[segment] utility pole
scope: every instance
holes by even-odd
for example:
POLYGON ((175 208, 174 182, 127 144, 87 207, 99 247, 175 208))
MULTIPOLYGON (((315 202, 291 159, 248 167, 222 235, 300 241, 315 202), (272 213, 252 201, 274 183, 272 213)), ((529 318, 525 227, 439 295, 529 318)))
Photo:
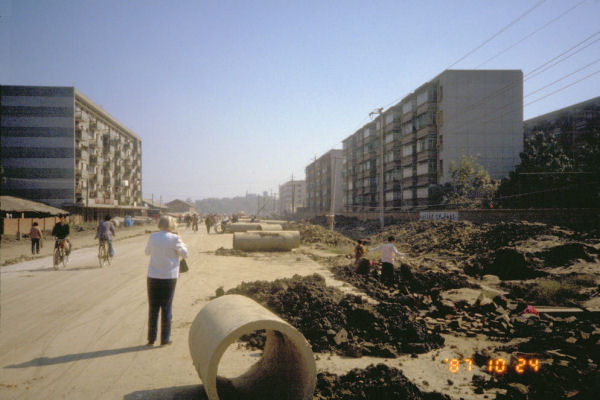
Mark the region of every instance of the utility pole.
POLYGON ((381 153, 380 162, 380 172, 379 181, 380 189, 379 193, 380 223, 380 228, 383 229, 384 225, 384 161, 384 150, 383 146, 384 140, 384 126, 383 107, 373 110, 369 115, 370 117, 375 114, 378 114, 380 118, 381 129, 380 138, 380 155, 381 153))
POLYGON ((335 196, 336 174, 336 169, 337 157, 331 155, 332 171, 332 184, 330 188, 331 193, 330 210, 330 230, 334 231, 334 223, 335 213, 334 206, 335 196))
POLYGON ((295 212, 295 185, 293 175, 293 173, 291 177, 292 189, 292 216, 295 212))

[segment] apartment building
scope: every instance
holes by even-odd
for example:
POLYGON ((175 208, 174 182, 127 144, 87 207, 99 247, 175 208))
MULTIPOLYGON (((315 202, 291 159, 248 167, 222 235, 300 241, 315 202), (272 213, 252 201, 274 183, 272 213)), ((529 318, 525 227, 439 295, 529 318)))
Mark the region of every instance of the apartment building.
POLYGON ((426 207, 428 203, 432 186, 447 182, 451 179, 449 171, 450 164, 459 160, 462 155, 473 156, 487 169, 491 177, 497 179, 507 175, 519 161, 519 154, 523 148, 522 132, 523 108, 523 75, 521 70, 446 70, 430 81, 424 84, 343 141, 343 152, 347 162, 344 170, 345 210, 351 212, 376 211, 380 209, 379 195, 383 188, 385 211, 426 207))
POLYGON ((73 87, 11 86, 0 86, 2 163, 2 193, 45 203, 83 213, 87 217, 94 219, 106 213, 119 214, 108 210, 119 210, 123 213, 134 213, 142 208, 142 188, 141 139, 95 103, 73 87))
POLYGON ((279 215, 287 215, 294 214, 300 208, 305 207, 306 201, 306 181, 302 180, 291 180, 279 186, 279 215))
POLYGON ((307 211, 313 215, 321 215, 330 214, 333 206, 333 213, 342 212, 344 203, 343 199, 344 195, 342 174, 344 167, 344 155, 343 150, 337 149, 332 149, 319 158, 314 161, 305 168, 306 178, 306 203, 307 211))
POLYGON ((524 137, 527 139, 539 131, 544 132, 555 137, 560 137, 570 144, 573 151, 578 152, 583 144, 581 138, 585 133, 590 131, 595 128, 600 128, 598 124, 600 120, 600 96, 532 118, 524 122, 524 137))

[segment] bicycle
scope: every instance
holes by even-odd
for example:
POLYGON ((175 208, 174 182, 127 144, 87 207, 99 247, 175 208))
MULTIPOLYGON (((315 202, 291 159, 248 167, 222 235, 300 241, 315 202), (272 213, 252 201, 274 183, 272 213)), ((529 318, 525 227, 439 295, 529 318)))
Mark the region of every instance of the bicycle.
POLYGON ((68 256, 66 250, 66 239, 56 239, 57 244, 54 251, 53 258, 53 268, 57 271, 61 262, 64 268, 68 262, 68 256))
POLYGON ((111 258, 108 242, 107 240, 100 240, 99 244, 98 259, 100 268, 101 268, 106 264, 110 265, 112 257, 111 258))

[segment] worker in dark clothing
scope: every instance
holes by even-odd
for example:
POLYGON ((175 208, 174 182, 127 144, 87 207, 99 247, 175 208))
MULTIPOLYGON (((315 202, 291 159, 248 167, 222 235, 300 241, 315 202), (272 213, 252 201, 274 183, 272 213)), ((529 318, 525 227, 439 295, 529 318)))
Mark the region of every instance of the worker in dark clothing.
POLYGON ((70 253, 71 249, 71 245, 69 239, 70 232, 70 228, 68 223, 66 223, 66 218, 63 214, 59 218, 59 222, 57 222, 53 228, 52 232, 52 236, 56 238, 55 244, 55 248, 59 247, 58 246, 59 240, 66 240, 66 251, 67 257, 70 253))

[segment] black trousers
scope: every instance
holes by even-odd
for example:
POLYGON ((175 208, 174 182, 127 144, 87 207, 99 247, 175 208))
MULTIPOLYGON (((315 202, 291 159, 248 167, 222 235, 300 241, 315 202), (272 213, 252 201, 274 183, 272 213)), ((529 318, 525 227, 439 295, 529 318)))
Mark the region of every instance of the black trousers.
POLYGON ((382 282, 387 284, 390 285, 394 283, 394 268, 393 264, 387 262, 383 262, 382 264, 381 279, 382 282))
POLYGON ((38 238, 32 238, 31 241, 32 250, 32 254, 39 254, 40 248, 40 239, 38 238))
POLYGON ((158 329, 158 322, 159 310, 161 313, 161 344, 168 342, 170 338, 172 314, 172 305, 177 279, 162 279, 148 278, 147 283, 149 307, 148 334, 148 341, 152 342, 156 341, 158 329))

